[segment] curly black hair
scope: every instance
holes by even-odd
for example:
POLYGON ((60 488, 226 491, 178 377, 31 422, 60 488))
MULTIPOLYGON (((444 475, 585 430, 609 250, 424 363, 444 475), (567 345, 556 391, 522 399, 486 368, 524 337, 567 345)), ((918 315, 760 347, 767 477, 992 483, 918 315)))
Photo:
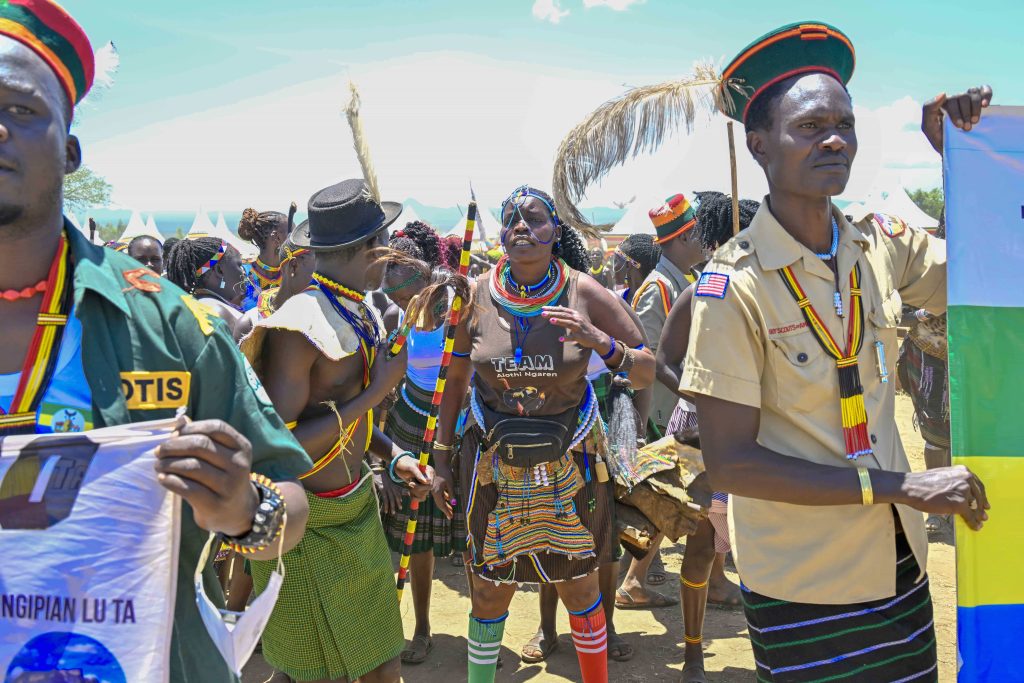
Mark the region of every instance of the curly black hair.
POLYGON ((421 221, 414 221, 406 224, 404 228, 394 233, 390 238, 389 247, 402 252, 431 266, 443 265, 446 263, 442 259, 441 238, 433 227, 421 221))
MULTIPOLYGON (((695 192, 700 204, 696 210, 697 228, 702 248, 708 251, 713 251, 733 237, 732 197, 716 191, 695 192)), ((747 199, 740 199, 739 204, 739 221, 741 230, 747 228, 758 210, 761 203, 747 199)))
POLYGON ((617 247, 631 258, 637 261, 641 267, 641 273, 644 278, 655 268, 662 255, 662 249, 654 240, 654 235, 640 233, 630 235, 617 247))
POLYGON ((166 277, 187 292, 192 293, 200 284, 201 276, 197 276, 197 270, 215 256, 221 248, 222 240, 212 237, 203 237, 192 239, 183 239, 176 243, 167 258, 166 277))

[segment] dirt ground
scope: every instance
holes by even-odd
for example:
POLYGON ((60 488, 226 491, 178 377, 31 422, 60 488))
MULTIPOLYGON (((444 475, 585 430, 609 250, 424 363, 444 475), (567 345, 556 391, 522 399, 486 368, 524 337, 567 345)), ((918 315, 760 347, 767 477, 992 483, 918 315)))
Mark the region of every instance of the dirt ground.
MULTIPOLYGON (((465 575, 446 561, 437 561, 432 602, 433 653, 422 665, 404 667, 402 680, 420 683, 447 683, 465 679, 467 614, 470 608, 465 575)), ((616 611, 615 628, 637 651, 633 659, 625 663, 609 662, 609 680, 618 683, 638 682, 655 680, 678 681, 683 661, 682 635, 683 627, 679 606, 650 611, 616 611)), ((566 611, 559 610, 560 647, 544 664, 523 665, 518 656, 519 648, 534 634, 539 621, 537 592, 524 590, 513 599, 501 652, 504 667, 498 674, 497 681, 519 682, 528 681, 544 682, 575 681, 579 679, 577 661, 568 632, 566 611)), ((711 683, 747 683, 755 680, 754 665, 742 611, 708 610, 704 631, 706 672, 711 683)), ((937 634, 940 681, 956 681, 955 565, 951 531, 931 538, 929 568, 937 634)), ((924 469, 923 441, 913 425, 913 410, 908 396, 897 396, 897 421, 913 470, 924 469)), ((669 576, 661 591, 676 590, 684 545, 665 542, 662 555, 669 576)), ((243 683, 263 683, 273 676, 257 655, 247 668, 243 683)), ((414 623, 411 596, 407 594, 401 608, 407 637, 411 635, 414 623)))

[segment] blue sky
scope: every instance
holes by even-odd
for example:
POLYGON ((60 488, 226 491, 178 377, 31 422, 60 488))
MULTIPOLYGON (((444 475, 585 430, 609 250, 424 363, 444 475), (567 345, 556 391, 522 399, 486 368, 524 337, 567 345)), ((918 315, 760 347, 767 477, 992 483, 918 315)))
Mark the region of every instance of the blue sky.
MULTIPOLYGON (((1001 0, 971 4, 942 1, 854 2, 811 10, 805 2, 651 0, 391 1, 239 1, 179 0, 173 3, 118 0, 64 0, 65 7, 82 23, 96 46, 113 39, 122 57, 116 86, 84 112, 75 132, 83 139, 87 161, 113 182, 118 204, 144 210, 185 209, 196 206, 237 211, 237 203, 275 203, 305 196, 356 168, 339 110, 345 101, 345 80, 355 78, 363 93, 366 123, 385 190, 443 205, 462 201, 465 176, 494 197, 526 180, 546 186, 555 145, 571 125, 602 101, 631 85, 643 85, 686 75, 697 58, 725 62, 750 40, 778 25, 796 20, 821 18, 850 34, 859 54, 851 90, 857 105, 884 119, 872 172, 895 171, 906 185, 937 184, 939 164, 912 140, 916 104, 942 90, 953 91, 983 82, 992 83, 999 103, 1024 103, 1019 54, 1024 2, 1001 0)), ((701 163, 680 151, 676 159, 629 168, 589 198, 600 204, 637 186, 671 183, 673 168, 701 163)))

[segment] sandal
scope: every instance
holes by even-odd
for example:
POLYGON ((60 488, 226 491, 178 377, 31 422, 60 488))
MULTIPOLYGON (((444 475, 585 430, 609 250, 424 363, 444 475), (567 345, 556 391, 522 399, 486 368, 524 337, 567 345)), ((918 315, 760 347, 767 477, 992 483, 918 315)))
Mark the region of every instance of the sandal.
POLYGON ((663 561, 659 552, 652 561, 646 576, 646 584, 652 586, 657 586, 662 585, 666 582, 667 578, 664 567, 663 561))
POLYGON ((544 661, 558 649, 558 641, 557 636, 549 642, 543 633, 540 629, 532 639, 525 644, 521 651, 521 660, 525 663, 532 664, 544 661))
POLYGON ((640 610, 660 608, 673 606, 679 604, 679 599, 674 596, 668 596, 652 590, 644 591, 649 598, 644 601, 638 601, 631 596, 625 589, 619 588, 616 593, 615 605, 616 609, 629 610, 640 610))
POLYGON ((617 662, 625 662, 631 660, 634 654, 634 648, 617 634, 608 633, 608 658, 617 662))
POLYGON ((421 664, 426 660, 433 648, 432 640, 429 636, 419 635, 415 635, 407 648, 402 651, 401 656, 401 662, 404 664, 421 664))
POLYGON ((742 598, 739 587, 729 582, 731 589, 724 600, 720 599, 713 599, 709 594, 707 600, 707 605, 715 608, 727 610, 735 610, 743 608, 742 598))

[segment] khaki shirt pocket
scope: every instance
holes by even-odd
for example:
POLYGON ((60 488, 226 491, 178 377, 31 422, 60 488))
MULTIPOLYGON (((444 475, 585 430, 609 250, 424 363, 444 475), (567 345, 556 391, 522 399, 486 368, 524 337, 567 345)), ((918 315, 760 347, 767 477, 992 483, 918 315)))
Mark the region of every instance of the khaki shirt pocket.
POLYGON ((874 345, 876 341, 882 342, 884 346, 884 356, 890 381, 894 381, 895 375, 895 365, 898 355, 898 343, 897 328, 901 319, 903 302, 900 293, 894 289, 877 304, 873 308, 867 316, 869 325, 865 335, 864 346, 871 354, 873 360, 871 368, 861 368, 862 384, 868 379, 871 370, 877 378, 879 374, 877 366, 879 360, 874 345))
POLYGON ((824 350, 806 325, 790 324, 779 327, 786 332, 769 333, 768 358, 767 369, 774 376, 766 379, 765 385, 775 391, 774 402, 781 412, 795 411, 805 413, 812 413, 819 409, 835 381, 835 362, 824 350))

